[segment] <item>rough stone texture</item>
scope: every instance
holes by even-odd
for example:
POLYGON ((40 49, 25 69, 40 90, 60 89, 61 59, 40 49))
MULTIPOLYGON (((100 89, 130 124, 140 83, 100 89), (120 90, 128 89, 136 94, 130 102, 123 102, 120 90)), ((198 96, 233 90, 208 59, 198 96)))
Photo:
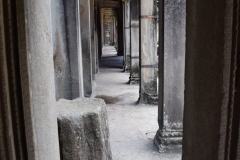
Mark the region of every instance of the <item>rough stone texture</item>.
POLYGON ((90 1, 88 0, 80 0, 80 10, 81 28, 82 47, 83 65, 83 71, 84 89, 84 93, 85 97, 90 97, 92 93, 92 71, 91 47, 91 34, 90 19, 90 1))
POLYGON ((192 160, 194 156, 194 160, 210 160, 225 159, 226 141, 226 136, 229 99, 229 86, 232 44, 232 14, 233 4, 232 0, 226 0, 221 3, 214 1, 210 1, 193 0, 187 1, 186 40, 186 50, 185 95, 183 141, 183 160, 192 160))
MULTIPOLYGON (((160 83, 160 92, 163 88, 163 96, 159 100, 160 113, 159 114, 159 125, 160 127, 157 133, 155 140, 156 145, 158 145, 161 151, 162 145, 177 144, 181 144, 182 142, 183 119, 184 97, 184 86, 185 64, 185 40, 186 12, 186 0, 181 0, 179 1, 165 1, 164 6, 164 61, 163 70, 159 69, 159 78, 163 83, 163 87, 160 83)), ((159 63, 163 63, 160 60, 159 63)), ((160 21, 160 25, 162 24, 160 21)))
MULTIPOLYGON (((10 19, 7 24, 8 28, 5 28, 6 23, 3 21, 7 19, 6 14, 4 17, 4 9, 8 9, 2 0, 1 2, 0 0, 0 93, 1 91, 0 98, 0 156, 2 160, 15 159, 17 155, 16 154, 14 142, 14 134, 12 121, 12 117, 13 115, 11 113, 13 109, 13 105, 10 98, 11 98, 9 94, 10 94, 9 88, 11 84, 11 80, 15 78, 11 75, 12 74, 8 69, 8 62, 7 58, 9 54, 14 54, 9 49, 7 44, 10 44, 10 47, 13 43, 13 41, 8 41, 8 37, 13 36, 10 34, 9 36, 9 30, 11 30, 13 26, 9 25, 10 21, 10 19), (9 80, 8 75, 12 76, 9 80)), ((8 11, 7 14, 11 14, 8 11)), ((10 71, 14 71, 12 69, 12 67, 10 71)), ((19 157, 20 160, 23 157, 19 157)))
POLYGON ((110 148, 109 137, 108 121, 106 107, 104 101, 100 99, 94 99, 80 98, 72 101, 64 100, 60 100, 57 102, 58 114, 58 119, 59 135, 61 158, 63 160, 87 160, 85 159, 94 160, 111 160, 112 156, 110 148))
POLYGON ((52 160, 60 159, 59 153, 57 121, 55 102, 55 89, 53 55, 51 16, 51 1, 40 0, 36 1, 28 0, 19 0, 17 3, 17 12, 18 32, 20 64, 22 92, 23 96, 22 97, 27 142, 28 160, 43 160, 45 159, 52 160))
POLYGON ((125 18, 124 19, 124 30, 125 28, 124 35, 125 33, 124 41, 125 45, 124 46, 124 70, 125 72, 129 72, 130 70, 130 2, 131 1, 128 0, 124 1, 124 14, 125 18))
POLYGON ((131 20, 130 37, 130 72, 130 76, 129 80, 130 84, 138 84, 139 82, 139 71, 140 73, 139 66, 139 1, 137 0, 132 0, 130 3, 130 16, 131 20))
POLYGON ((69 63, 68 47, 67 38, 65 24, 65 13, 64 9, 63 0, 52 0, 52 8, 51 12, 52 18, 52 26, 53 46, 53 51, 54 57, 53 56, 54 61, 55 77, 55 79, 56 101, 62 98, 67 99, 71 99, 72 97, 71 80, 70 61, 69 63))
POLYGON ((81 33, 79 26, 80 26, 79 11, 79 4, 78 6, 79 0, 63 0, 65 16, 66 31, 67 35, 68 50, 70 66, 71 74, 71 81, 72 99, 78 98, 79 97, 83 97, 83 80, 82 71, 83 70, 82 63, 82 54, 81 37, 80 33, 81 33))
MULTIPOLYGON (((157 90, 157 66, 156 61, 157 53, 157 49, 156 20, 158 19, 150 18, 140 18, 140 27, 139 25, 140 31, 140 60, 141 58, 140 65, 140 70, 141 74, 140 81, 140 94, 139 103, 148 104, 152 104, 150 103, 156 104, 158 103, 157 90)), ((147 0, 141 0, 140 3, 140 15, 143 16, 153 16, 157 14, 156 11, 156 1, 154 0, 151 1, 147 0)))
POLYGON ((96 37, 95 32, 95 20, 94 16, 95 16, 94 4, 95 0, 90 0, 90 18, 91 34, 91 50, 92 66, 92 80, 95 81, 95 76, 97 73, 96 65, 97 63, 97 58, 96 54, 97 44, 95 42, 95 38, 96 40, 95 35, 96 37))

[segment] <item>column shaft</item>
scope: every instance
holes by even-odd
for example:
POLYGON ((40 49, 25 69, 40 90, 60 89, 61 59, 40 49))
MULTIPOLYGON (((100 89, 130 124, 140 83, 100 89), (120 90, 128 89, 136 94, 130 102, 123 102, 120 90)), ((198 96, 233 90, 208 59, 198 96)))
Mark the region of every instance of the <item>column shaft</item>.
POLYGON ((139 71, 140 73, 139 64, 139 0, 131 0, 130 5, 130 26, 130 76, 129 80, 130 84, 138 84, 139 82, 139 71))
POLYGON ((72 99, 78 98, 83 96, 83 88, 82 69, 82 60, 81 45, 80 24, 80 18, 77 13, 79 12, 77 6, 76 8, 77 2, 76 0, 73 0, 69 1, 65 0, 63 1, 65 17, 66 32, 68 51, 69 59, 71 74, 70 73, 71 81, 72 99))
POLYGON ((117 53, 118 51, 117 55, 119 56, 123 56, 124 54, 124 39, 123 32, 124 28, 123 19, 123 9, 122 4, 121 2, 117 12, 118 14, 118 46, 117 53))
POLYGON ((124 58, 125 65, 124 63, 124 70, 125 72, 129 72, 130 70, 130 1, 128 0, 126 1, 124 1, 124 35, 125 33, 124 44, 125 44, 124 47, 125 47, 124 50, 125 55, 124 56, 125 60, 124 58))
POLYGON ((159 20, 159 85, 159 113, 158 117, 159 127, 160 127, 155 138, 155 143, 159 148, 160 151, 164 145, 177 144, 176 147, 182 143, 183 121, 184 95, 184 84, 185 62, 185 42, 186 10, 186 4, 185 0, 181 0, 177 2, 169 1, 160 1, 161 4, 159 8, 160 13, 159 20))
POLYGON ((239 64, 239 17, 239 1, 231 0, 225 0, 220 3, 213 1, 204 2, 200 0, 187 0, 186 50, 185 97, 184 119, 183 142, 183 160, 189 160, 194 158, 195 160, 210 159, 230 160, 235 159, 239 159, 239 154, 240 148, 238 148, 236 143, 239 143, 239 102, 239 90, 237 90, 239 82, 239 75, 236 74, 239 64), (236 145, 230 146, 235 143, 236 145))
POLYGON ((85 97, 90 97, 92 93, 92 64, 91 53, 92 55, 91 48, 91 35, 90 16, 90 4, 89 0, 81 0, 80 3, 81 8, 80 12, 81 26, 82 49, 83 63, 83 71, 84 89, 84 93, 85 97))
POLYGON ((95 43, 95 26, 94 11, 95 11, 94 8, 94 0, 90 0, 90 18, 91 34, 91 50, 92 66, 92 80, 95 81, 96 69, 96 49, 97 47, 95 43))
POLYGON ((155 17, 157 13, 156 12, 156 1, 154 0, 140 0, 140 60, 140 95, 139 102, 145 104, 157 104, 157 67, 156 63, 157 51, 157 42, 156 27, 156 23, 157 19, 155 17))

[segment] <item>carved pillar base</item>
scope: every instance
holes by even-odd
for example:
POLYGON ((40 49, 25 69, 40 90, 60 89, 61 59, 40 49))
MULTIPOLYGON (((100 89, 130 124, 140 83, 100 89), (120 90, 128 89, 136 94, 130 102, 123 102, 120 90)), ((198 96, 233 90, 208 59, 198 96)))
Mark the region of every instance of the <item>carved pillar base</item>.
POLYGON ((144 93, 140 95, 139 99, 139 103, 142 104, 148 104, 157 105, 158 103, 158 96, 156 95, 152 95, 144 93))
POLYGON ((182 140, 183 134, 182 130, 170 131, 168 131, 158 130, 154 139, 154 143, 158 148, 159 152, 164 152, 170 150, 181 150, 182 146, 182 140))
POLYGON ((130 76, 129 80, 129 84, 133 85, 138 84, 139 84, 139 77, 130 76))
POLYGON ((129 73, 130 73, 130 54, 127 54, 126 56, 124 68, 124 72, 129 73))

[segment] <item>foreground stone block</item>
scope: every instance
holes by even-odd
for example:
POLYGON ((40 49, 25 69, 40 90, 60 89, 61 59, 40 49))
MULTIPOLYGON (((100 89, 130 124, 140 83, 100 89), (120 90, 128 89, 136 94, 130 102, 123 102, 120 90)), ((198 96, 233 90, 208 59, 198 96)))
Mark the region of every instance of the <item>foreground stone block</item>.
POLYGON ((65 100, 61 100, 57 102, 58 112, 59 110, 58 116, 59 138, 61 159, 64 160, 111 160, 112 158, 111 149, 110 151, 109 135, 108 120, 107 113, 104 100, 98 99, 94 99, 81 98, 71 101, 65 100))

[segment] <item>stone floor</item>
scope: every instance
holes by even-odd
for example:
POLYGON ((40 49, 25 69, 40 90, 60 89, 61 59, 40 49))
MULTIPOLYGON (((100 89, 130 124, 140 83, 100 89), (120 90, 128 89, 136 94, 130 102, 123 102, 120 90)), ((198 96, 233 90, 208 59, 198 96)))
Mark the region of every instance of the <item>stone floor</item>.
POLYGON ((139 89, 139 85, 130 85, 127 83, 129 79, 129 73, 124 73, 122 69, 123 57, 117 57, 115 50, 112 46, 105 46, 103 50, 104 51, 102 59, 100 61, 100 70, 98 75, 97 73, 96 82, 95 97, 99 97, 104 99, 107 104, 107 108, 109 121, 110 135, 110 140, 113 158, 113 160, 181 160, 181 151, 174 151, 166 153, 159 153, 156 147, 154 146, 153 141, 154 136, 158 128, 157 119, 157 106, 149 105, 141 105, 137 104, 139 89))

